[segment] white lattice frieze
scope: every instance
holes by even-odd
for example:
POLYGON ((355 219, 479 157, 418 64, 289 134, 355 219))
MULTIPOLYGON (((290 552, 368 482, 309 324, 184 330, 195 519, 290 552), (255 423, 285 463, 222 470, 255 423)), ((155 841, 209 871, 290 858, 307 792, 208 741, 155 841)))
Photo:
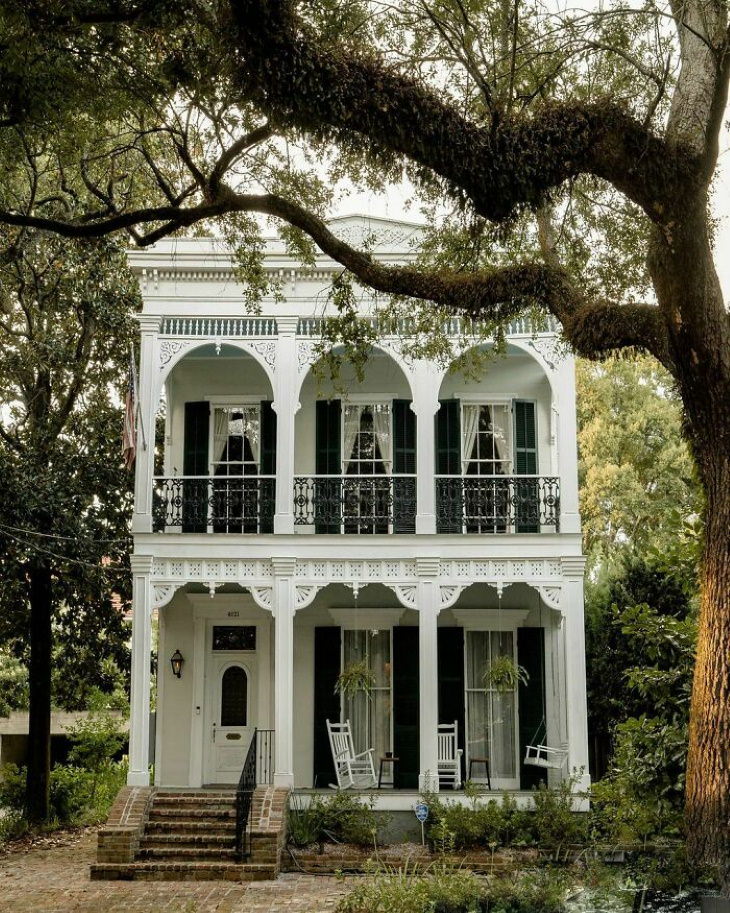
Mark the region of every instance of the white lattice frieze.
POLYGON ((154 560, 152 568, 152 577, 164 577, 166 574, 166 570, 164 561, 154 560))
POLYGON ((417 585, 399 585, 394 587, 394 591, 401 604, 407 608, 414 609, 416 608, 417 593, 417 585))
POLYGON ((223 576, 228 579, 236 579, 238 576, 238 562, 234 561, 223 561, 223 576))
POLYGON ((187 575, 194 579, 198 579, 202 578, 203 566, 201 561, 189 561, 187 564, 187 575))
POLYGON ((180 577, 184 576, 184 561, 170 561, 168 567, 168 576, 175 577, 180 577))
POLYGON ((370 579, 379 579, 381 575, 381 562, 369 561, 366 566, 367 572, 367 577, 370 579))
POLYGON ((534 581, 543 581, 562 577, 561 564, 555 560, 539 559, 526 559, 492 560, 487 559, 467 560, 443 560, 440 565, 440 576, 452 580, 465 580, 470 583, 477 582, 494 583, 498 581, 505 583, 523 581, 527 583, 534 581))
POLYGON ((530 576, 535 577, 541 577, 544 573, 544 562, 541 560, 537 561, 531 561, 528 563, 529 571, 530 576))
POLYGON ((510 567, 510 563, 506 561, 494 561, 492 564, 493 576, 499 579, 503 579, 510 575, 511 568, 510 567))

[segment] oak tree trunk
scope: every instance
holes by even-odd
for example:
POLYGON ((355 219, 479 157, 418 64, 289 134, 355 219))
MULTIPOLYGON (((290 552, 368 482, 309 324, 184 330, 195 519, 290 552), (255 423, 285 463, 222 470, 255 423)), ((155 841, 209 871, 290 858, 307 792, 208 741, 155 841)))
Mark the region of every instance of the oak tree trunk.
POLYGON ((25 810, 28 821, 35 824, 47 821, 49 814, 49 799, 51 719, 52 608, 52 579, 49 565, 45 561, 37 560, 32 563, 29 570, 30 616, 29 710, 29 723, 27 777, 25 810))
POLYGON ((707 492, 708 497, 704 555, 701 571, 701 601, 690 727, 686 801, 686 824, 689 856, 694 860, 718 866, 728 888, 730 847, 730 454, 717 454, 717 480, 707 492))

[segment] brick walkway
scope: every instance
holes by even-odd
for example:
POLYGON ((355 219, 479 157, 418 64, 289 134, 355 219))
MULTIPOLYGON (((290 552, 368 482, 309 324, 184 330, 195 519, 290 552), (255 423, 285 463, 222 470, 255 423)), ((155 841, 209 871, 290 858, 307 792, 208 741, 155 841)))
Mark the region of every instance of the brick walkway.
POLYGON ((70 838, 65 845, 31 850, 0 857, 0 909, 5 913, 137 913, 271 913, 331 913, 342 895, 349 888, 348 881, 334 878, 287 874, 277 880, 244 885, 221 883, 90 882, 88 867, 95 854, 96 834, 88 833, 80 838, 70 838))

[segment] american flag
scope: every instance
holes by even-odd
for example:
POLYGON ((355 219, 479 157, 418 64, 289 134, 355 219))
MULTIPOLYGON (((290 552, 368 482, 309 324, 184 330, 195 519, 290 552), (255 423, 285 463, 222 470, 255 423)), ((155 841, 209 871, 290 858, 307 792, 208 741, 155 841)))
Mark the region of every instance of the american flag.
POLYGON ((137 443, 136 434, 136 422, 138 403, 136 369, 133 350, 130 350, 128 381, 125 399, 124 425, 122 439, 122 452, 124 464, 127 469, 131 469, 135 461, 137 443))

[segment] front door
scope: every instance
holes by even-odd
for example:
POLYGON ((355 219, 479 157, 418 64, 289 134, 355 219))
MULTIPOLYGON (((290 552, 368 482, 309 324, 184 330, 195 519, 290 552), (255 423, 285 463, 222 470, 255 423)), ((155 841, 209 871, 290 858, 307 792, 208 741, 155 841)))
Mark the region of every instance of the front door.
POLYGON ((209 733, 209 746, 206 782, 213 784, 232 784, 238 782, 255 728, 255 685, 252 663, 228 656, 214 655, 212 659, 212 679, 210 692, 209 733))

